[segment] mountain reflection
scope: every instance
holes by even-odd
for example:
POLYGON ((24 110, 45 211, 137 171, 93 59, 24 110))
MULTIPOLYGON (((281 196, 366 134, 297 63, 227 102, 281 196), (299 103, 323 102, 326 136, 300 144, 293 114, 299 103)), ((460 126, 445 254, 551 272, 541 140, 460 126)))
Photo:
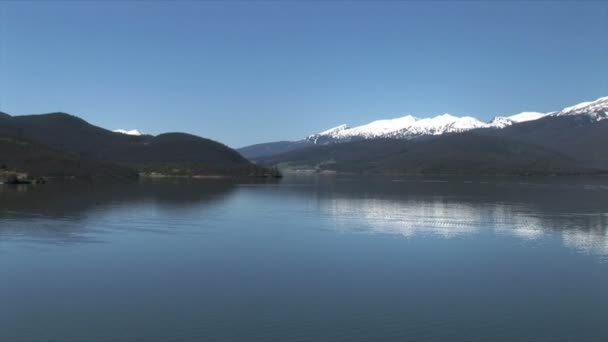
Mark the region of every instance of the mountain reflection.
POLYGON ((408 237, 423 234, 432 234, 448 238, 472 233, 481 228, 483 217, 480 210, 466 204, 448 203, 440 199, 434 202, 414 201, 397 202, 393 200, 377 199, 332 199, 322 206, 328 210, 340 229, 347 230, 351 229, 382 233, 389 233, 398 234, 408 237))
MULTIPOLYGON (((478 180, 473 182, 457 178, 439 181, 412 180, 385 182, 378 181, 375 185, 336 181, 330 193, 321 191, 315 198, 316 205, 334 221, 337 230, 345 232, 355 232, 397 234, 408 238, 418 236, 435 236, 448 239, 488 231, 527 240, 535 240, 550 236, 560 236, 565 246, 587 253, 599 255, 608 255, 608 206, 608 189, 605 178, 591 179, 569 178, 559 179, 543 179, 526 182, 516 179, 487 182, 478 180)), ((325 188, 324 184, 316 184, 320 188, 325 188)))
POLYGON ((210 208, 228 197, 235 187, 234 183, 229 181, 181 180, 162 180, 118 183, 114 182, 104 183, 58 182, 35 187, 27 186, 0 186, 0 240, 8 238, 21 241, 42 241, 47 243, 82 242, 91 242, 98 241, 89 234, 99 230, 99 221, 104 228, 154 231, 164 233, 170 233, 172 229, 179 228, 180 222, 176 218, 174 222, 158 220, 157 212, 168 211, 175 212, 173 216, 179 218, 179 212, 186 213, 194 207, 201 216, 206 208, 210 208), (111 211, 114 215, 105 215, 111 211), (121 215, 114 214, 121 211, 121 215), (95 224, 88 223, 95 220, 95 224))
POLYGON ((310 219, 310 225, 328 227, 342 232, 395 234, 410 238, 432 236, 448 239, 490 233, 531 241, 557 237, 568 247, 585 253, 608 256, 608 179, 602 178, 482 178, 470 179, 459 177, 436 179, 415 178, 295 177, 277 183, 252 186, 219 180, 149 180, 132 183, 57 183, 34 187, 16 187, 0 186, 0 240, 33 241, 56 243, 87 242, 104 240, 104 233, 113 231, 130 232, 147 231, 161 234, 204 233, 211 229, 241 229, 272 230, 285 224, 286 220, 310 219))

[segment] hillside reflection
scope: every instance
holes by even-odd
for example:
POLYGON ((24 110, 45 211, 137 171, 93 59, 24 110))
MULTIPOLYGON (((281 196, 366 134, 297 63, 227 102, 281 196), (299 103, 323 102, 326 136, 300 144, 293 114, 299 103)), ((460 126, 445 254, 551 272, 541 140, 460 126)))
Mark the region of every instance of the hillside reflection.
POLYGON ((591 179, 575 178, 533 179, 524 182, 520 179, 471 180, 464 178, 449 178, 436 181, 421 179, 399 179, 390 181, 372 180, 365 182, 332 180, 330 192, 325 180, 315 183, 311 205, 316 206, 333 220, 336 230, 347 232, 381 233, 402 235, 409 238, 417 236, 436 236, 444 238, 455 238, 488 231, 527 240, 536 240, 551 236, 559 236, 567 247, 591 254, 608 256, 608 179, 602 178, 591 179))
POLYGON ((166 180, 99 184, 66 182, 34 187, 14 187, 0 186, 0 240, 27 241, 55 243, 89 242, 104 240, 104 232, 116 230, 127 232, 149 231, 162 234, 199 233, 217 227, 236 229, 277 229, 293 220, 310 218, 310 229, 320 226, 348 233, 394 234, 410 238, 430 236, 448 239, 488 233, 531 241, 559 237, 565 246, 586 253, 608 257, 608 179, 602 178, 482 178, 470 179, 459 177, 436 179, 415 178, 295 177, 276 183, 245 184, 218 180, 166 180))
POLYGON ((179 213, 186 215, 194 209, 200 215, 206 215, 216 205, 228 198, 235 188, 235 184, 229 181, 179 180, 168 180, 164 179, 121 183, 92 183, 70 182, 52 183, 40 186, 0 186, 0 241, 3 237, 23 241, 39 241, 55 243, 97 241, 88 234, 96 231, 101 220, 105 228, 155 231, 162 233, 169 233, 180 227, 179 213), (163 220, 161 213, 171 211, 175 219, 171 221, 163 220), (104 215, 109 212, 120 212, 120 215, 104 215))
POLYGON ((501 204, 471 205, 472 204, 450 202, 438 197, 435 202, 413 201, 397 202, 388 200, 372 199, 351 199, 343 198, 328 200, 321 207, 328 211, 339 231, 397 234, 407 237, 430 235, 451 238, 473 234, 490 229, 500 234, 506 234, 527 240, 541 239, 548 234, 560 233, 566 246, 594 254, 608 255, 608 214, 604 213, 589 214, 569 213, 554 216, 542 215, 517 205, 501 204))

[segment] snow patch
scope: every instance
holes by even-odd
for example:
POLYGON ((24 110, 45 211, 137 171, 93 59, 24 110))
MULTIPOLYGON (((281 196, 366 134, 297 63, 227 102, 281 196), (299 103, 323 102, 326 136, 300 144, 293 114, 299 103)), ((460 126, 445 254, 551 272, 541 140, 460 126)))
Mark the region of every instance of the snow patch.
POLYGON ((344 124, 327 130, 320 133, 318 134, 323 135, 334 134, 345 130, 349 128, 348 125, 344 124))
POLYGON ((607 97, 603 97, 599 98, 594 101, 589 101, 580 103, 576 105, 564 108, 561 112, 564 113, 575 112, 579 112, 579 111, 592 109, 595 107, 604 107, 608 106, 608 95, 607 97))
POLYGON ((557 116, 582 115, 586 115, 598 121, 608 118, 608 96, 599 98, 593 101, 583 102, 573 106, 564 108, 559 112, 551 114, 557 116))
POLYGON ((509 116, 499 116, 494 118, 488 125, 489 127, 496 128, 502 128, 518 123, 537 120, 542 118, 546 116, 546 113, 534 112, 524 112, 509 116))
POLYGON ((136 129, 131 130, 117 129, 112 132, 123 134, 134 136, 140 136, 144 134, 140 131, 136 129))

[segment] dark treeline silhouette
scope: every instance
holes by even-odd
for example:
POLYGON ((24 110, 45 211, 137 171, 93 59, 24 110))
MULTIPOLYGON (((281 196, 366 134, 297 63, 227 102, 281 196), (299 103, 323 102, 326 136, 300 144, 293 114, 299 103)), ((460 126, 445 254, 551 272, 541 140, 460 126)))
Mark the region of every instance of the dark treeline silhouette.
POLYGON ((13 170, 27 173, 36 176, 94 178, 107 176, 132 178, 143 172, 173 176, 207 176, 211 175, 232 176, 276 176, 270 169, 255 165, 230 148, 215 141, 184 133, 169 133, 156 136, 147 135, 133 136, 117 133, 92 125, 77 117, 63 113, 17 116, 0 115, 0 163, 13 170))

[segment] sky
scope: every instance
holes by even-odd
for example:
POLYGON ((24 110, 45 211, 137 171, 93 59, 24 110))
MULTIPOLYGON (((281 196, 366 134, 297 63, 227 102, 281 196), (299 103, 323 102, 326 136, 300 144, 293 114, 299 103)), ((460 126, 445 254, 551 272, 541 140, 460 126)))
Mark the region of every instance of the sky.
POLYGON ((551 111, 608 94, 608 2, 442 1, 228 1, 51 2, 0 1, 0 111, 15 115, 64 111, 108 129, 138 129, 151 134, 174 131, 187 132, 214 139, 233 147, 279 140, 295 140, 344 123, 354 125, 411 114, 423 118, 445 113, 474 116, 483 120, 524 111, 551 111))

